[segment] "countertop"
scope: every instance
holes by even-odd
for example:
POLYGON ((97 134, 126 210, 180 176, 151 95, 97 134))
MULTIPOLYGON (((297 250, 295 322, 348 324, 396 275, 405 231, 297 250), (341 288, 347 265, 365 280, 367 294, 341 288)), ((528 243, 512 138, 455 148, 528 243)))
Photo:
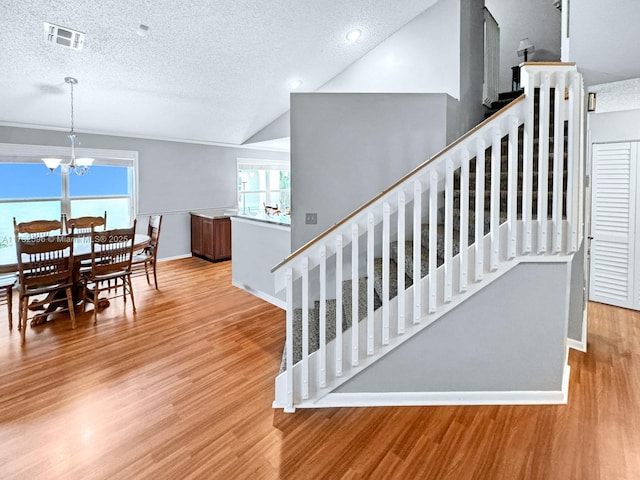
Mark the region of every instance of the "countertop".
POLYGON ((223 218, 233 216, 237 214, 237 209, 230 207, 223 207, 221 208, 215 208, 203 210, 192 211, 188 212, 192 215, 213 219, 218 218, 223 218))
POLYGON ((238 218, 260 222, 279 225, 284 226, 291 226, 291 217, 286 215, 269 215, 265 213, 249 214, 243 214, 239 212, 231 216, 238 218))

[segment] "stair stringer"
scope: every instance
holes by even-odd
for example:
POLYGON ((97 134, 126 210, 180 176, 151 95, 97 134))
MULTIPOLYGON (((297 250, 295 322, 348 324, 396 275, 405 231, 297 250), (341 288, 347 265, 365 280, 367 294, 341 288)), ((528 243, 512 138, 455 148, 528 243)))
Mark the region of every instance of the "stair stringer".
MULTIPOLYGON (((523 255, 510 259, 502 259, 495 271, 484 272, 481 282, 469 282, 465 292, 456 294, 449 303, 443 302, 440 294, 437 311, 430 314, 423 314, 419 323, 407 323, 403 334, 397 335, 397 324, 390 324, 390 336, 388 345, 381 345, 382 309, 374 311, 375 349, 373 354, 360 358, 357 365, 351 365, 349 355, 352 342, 352 328, 345 330, 342 335, 342 345, 343 371, 340 377, 335 376, 334 362, 327 362, 327 379, 326 386, 316 390, 316 382, 309 382, 309 399, 302 399, 300 391, 294 391, 294 405, 299 408, 315 408, 339 406, 359 406, 390 405, 369 395, 351 395, 339 394, 338 398, 328 398, 336 389, 426 328, 444 317, 452 310, 466 301, 520 264, 524 263, 541 262, 566 263, 571 261, 573 254, 544 254, 540 255, 523 255)), ((534 392, 518 392, 518 399, 515 403, 565 403, 568 384, 569 369, 566 365, 563 380, 563 389, 554 394, 541 397, 534 392)), ((457 392, 439 392, 433 396, 433 405, 442 404, 477 404, 480 397, 468 391, 464 400, 457 392)), ((274 408, 286 408, 286 371, 276 376, 274 408)), ((309 379, 318 377, 320 370, 320 350, 308 355, 309 379)), ((358 345, 361 351, 366 351, 367 340, 366 324, 366 316, 360 322, 358 345)), ((414 285, 406 289, 405 318, 411 318, 411 311, 413 303, 414 285)), ((302 381, 302 362, 297 362, 293 368, 294 385, 300 385, 302 381)), ((336 340, 326 343, 326 358, 336 358, 336 340)), ((484 403, 514 403, 504 392, 496 392, 502 395, 484 403)), ((429 285, 429 275, 425 275, 420 282, 423 299, 427 296, 429 285)), ((397 297, 389 300, 390 318, 397 318, 397 297)), ((444 284, 444 264, 436 269, 438 286, 444 284)), ((475 244, 468 247, 469 265, 475 261, 475 244)), ((484 251, 488 256, 491 234, 484 236, 484 251)), ((500 238, 505 240, 508 232, 506 223, 500 226, 500 238)), ((417 404, 397 402, 390 395, 387 401, 392 401, 396 404, 417 404)), ((456 255, 453 259, 455 271, 460 256, 456 255)), ((534 239, 537 228, 533 225, 534 239)))

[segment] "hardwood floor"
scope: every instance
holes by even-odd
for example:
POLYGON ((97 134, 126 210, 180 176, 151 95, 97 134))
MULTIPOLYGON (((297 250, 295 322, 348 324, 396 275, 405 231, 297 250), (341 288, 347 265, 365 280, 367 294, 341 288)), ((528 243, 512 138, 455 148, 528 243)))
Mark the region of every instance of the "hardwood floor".
POLYGON ((27 345, 21 349, 19 331, 8 332, 5 307, 0 311, 0 479, 185 479, 363 478, 386 479, 640 479, 640 313, 596 304, 589 305, 589 353, 570 352, 571 375, 569 405, 551 406, 419 407, 301 410, 292 415, 271 408, 274 377, 278 370, 284 341, 284 313, 231 285, 231 262, 214 264, 194 258, 159 263, 159 293, 142 278, 135 279, 136 315, 119 300, 98 315, 98 325, 92 325, 92 310, 77 315, 78 327, 72 331, 67 317, 27 331, 27 345))

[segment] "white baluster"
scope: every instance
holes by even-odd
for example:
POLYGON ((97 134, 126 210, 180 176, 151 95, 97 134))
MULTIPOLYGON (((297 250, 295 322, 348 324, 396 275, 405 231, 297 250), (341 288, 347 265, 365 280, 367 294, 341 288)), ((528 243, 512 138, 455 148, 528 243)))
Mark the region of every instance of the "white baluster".
POLYGON ((469 168, 470 154, 467 148, 463 148, 461 152, 460 194, 460 227, 459 231, 460 253, 460 270, 459 289, 460 293, 466 292, 468 283, 468 240, 469 232, 468 228, 469 210, 469 168))
POLYGON ((398 201, 397 252, 397 263, 398 299, 397 303, 398 319, 398 334, 403 334, 405 330, 406 293, 405 288, 406 263, 405 256, 405 213, 406 197, 404 191, 401 190, 398 194, 398 201))
POLYGON ((285 273, 286 291, 286 382, 287 386, 286 391, 286 406, 285 411, 292 412, 295 410, 293 402, 294 381, 293 370, 293 284, 293 276, 291 268, 287 268, 285 273))
POLYGON ((375 224, 374 214, 370 211, 367 216, 367 333, 367 355, 373 355, 374 351, 374 259, 375 253, 374 248, 375 238, 374 234, 375 224))
POLYGON ((490 212, 490 270, 493 271, 497 270, 498 266, 500 243, 499 225, 500 219, 501 191, 500 193, 501 183, 501 132, 497 127, 493 132, 493 138, 491 152, 491 183, 490 212))
POLYGON ((444 248, 444 260, 443 264, 444 272, 444 293, 443 300, 446 304, 452 300, 453 266, 453 198, 454 194, 453 165, 451 159, 447 158, 446 163, 445 186, 445 225, 444 248))
POLYGON ((429 292, 428 313, 435 313, 437 305, 437 241, 438 227, 437 223, 438 195, 438 176, 436 170, 432 169, 429 175, 429 248, 428 252, 429 262, 429 277, 428 286, 429 292))
POLYGON ((343 330, 342 326, 343 318, 343 240, 342 235, 337 235, 335 240, 336 248, 336 316, 335 320, 336 324, 336 339, 335 344, 336 366, 335 368, 337 377, 342 376, 343 370, 343 361, 342 357, 343 353, 343 330))
POLYGON ((309 366, 308 362, 309 350, 309 293, 308 295, 309 278, 308 257, 304 257, 302 261, 302 384, 301 388, 302 394, 302 399, 309 399, 309 366))
POLYGON ((358 243, 359 239, 359 228, 357 223, 352 224, 352 279, 352 303, 352 310, 351 314, 352 322, 352 340, 351 365, 355 366, 359 365, 359 290, 359 247, 358 243))
POLYGON ((584 142, 579 141, 584 135, 584 116, 582 113, 584 110, 585 95, 584 86, 581 75, 576 72, 576 80, 578 83, 578 111, 577 115, 578 123, 578 153, 577 166, 575 175, 576 181, 575 201, 578 207, 576 214, 578 222, 575 229, 573 243, 576 250, 583 239, 584 230, 583 221, 585 213, 584 190, 585 169, 584 154, 584 142))
POLYGON ((383 202, 383 209, 382 242, 382 338, 381 342, 383 346, 389 344, 389 319, 390 283, 389 285, 390 269, 389 265, 390 259, 390 206, 388 202, 383 202))
POLYGON ((422 186, 419 180, 414 182, 414 193, 413 197, 414 201, 413 218, 413 297, 414 301, 413 310, 413 323, 419 323, 421 319, 421 268, 421 231, 422 191, 422 186))
POLYGON ((518 133, 519 123, 517 117, 511 117, 509 123, 508 158, 508 178, 507 211, 508 239, 507 255, 508 259, 512 259, 516 256, 517 240, 517 210, 518 154, 518 133))
POLYGON ((547 72, 542 75, 542 80, 540 88, 539 115, 538 173, 538 191, 537 214, 538 231, 537 248, 537 254, 545 253, 547 249, 548 213, 548 176, 549 154, 549 126, 550 120, 549 116, 550 106, 550 74, 547 72))
POLYGON ((527 73, 528 83, 529 88, 525 91, 527 96, 526 101, 526 106, 524 136, 522 196, 522 213, 523 237, 522 254, 530 253, 532 248, 532 179, 534 135, 534 98, 535 74, 531 73, 527 73))
POLYGON ((477 144, 476 163, 475 207, 475 261, 474 278, 477 283, 483 279, 484 267, 484 196, 485 174, 485 162, 486 146, 484 140, 480 139, 477 144))
POLYGON ((320 364, 319 373, 319 384, 321 388, 326 387, 326 371, 327 367, 326 348, 326 288, 327 284, 326 271, 326 263, 327 249, 325 245, 321 245, 319 250, 320 262, 319 268, 320 292, 319 321, 319 360, 320 364))
POLYGON ((565 105, 565 98, 566 80, 564 74, 557 73, 555 89, 554 124, 554 153, 553 176, 553 188, 552 221, 553 228, 552 237, 552 253, 558 253, 561 251, 562 243, 562 218, 564 173, 564 141, 565 105))
POLYGON ((577 174, 579 170, 580 157, 579 159, 580 145, 581 100, 582 88, 580 78, 578 72, 572 72, 570 77, 569 106, 570 115, 569 120, 569 133, 567 179, 567 218, 569 225, 568 239, 567 246, 568 253, 574 253, 577 249, 578 229, 580 221, 578 217, 578 183, 577 174))

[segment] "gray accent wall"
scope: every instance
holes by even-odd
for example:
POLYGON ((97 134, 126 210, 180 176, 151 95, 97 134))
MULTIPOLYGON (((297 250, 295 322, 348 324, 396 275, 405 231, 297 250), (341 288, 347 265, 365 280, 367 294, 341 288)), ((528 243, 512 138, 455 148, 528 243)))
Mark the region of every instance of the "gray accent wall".
POLYGON ((292 218, 291 243, 292 250, 297 249, 355 210, 446 146, 448 142, 447 116, 453 109, 446 94, 361 93, 293 93, 291 97, 291 133, 292 218), (317 213, 317 225, 305 225, 305 213, 317 213))
MULTIPOLYGON (((189 211, 236 206, 236 158, 287 159, 289 154, 260 150, 103 135, 79 133, 80 147, 89 148, 137 151, 139 155, 138 186, 138 213, 140 230, 146 230, 146 219, 149 214, 163 214, 162 234, 158 252, 159 259, 190 255, 190 222, 189 211)), ((0 126, 0 143, 10 143, 35 145, 69 146, 66 132, 0 126)), ((47 173, 43 166, 43 174, 47 173)))
POLYGON ((517 266, 507 273, 372 365, 336 390, 340 393, 383 392, 551 391, 561 391, 566 357, 566 339, 569 298, 569 263, 525 263, 517 266))

